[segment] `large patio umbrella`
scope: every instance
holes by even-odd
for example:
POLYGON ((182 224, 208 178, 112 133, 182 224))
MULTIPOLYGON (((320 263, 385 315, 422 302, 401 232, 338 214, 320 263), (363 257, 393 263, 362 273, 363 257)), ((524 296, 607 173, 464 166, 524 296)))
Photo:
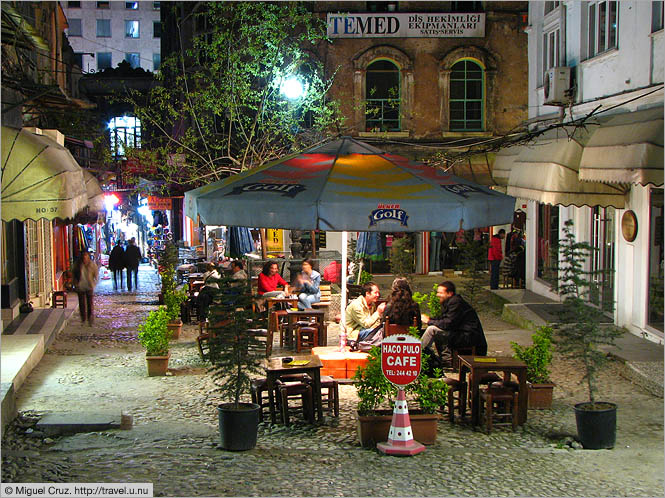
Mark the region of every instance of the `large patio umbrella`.
MULTIPOLYGON (((515 202, 514 198, 418 162, 382 150, 348 137, 344 137, 185 193, 185 213, 195 221, 198 215, 205 224, 312 230, 344 231, 342 244, 343 260, 342 269, 346 278, 346 231, 402 232, 435 230, 448 232, 507 223, 511 222, 515 202)), ((345 302, 346 288, 342 286, 342 302, 345 302)))

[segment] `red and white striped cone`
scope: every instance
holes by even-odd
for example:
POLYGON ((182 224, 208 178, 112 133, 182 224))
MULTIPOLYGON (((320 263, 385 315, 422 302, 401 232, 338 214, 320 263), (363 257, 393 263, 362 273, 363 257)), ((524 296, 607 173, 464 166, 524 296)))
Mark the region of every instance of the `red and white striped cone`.
POLYGON ((410 456, 417 454, 425 450, 425 446, 413 439, 405 392, 400 388, 394 408, 392 420, 387 443, 377 443, 377 448, 382 452, 389 455, 410 456))

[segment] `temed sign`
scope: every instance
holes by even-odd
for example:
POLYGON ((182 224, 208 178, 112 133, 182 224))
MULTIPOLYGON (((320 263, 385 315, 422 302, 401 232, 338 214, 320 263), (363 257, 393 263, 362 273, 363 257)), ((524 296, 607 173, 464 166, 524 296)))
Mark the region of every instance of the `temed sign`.
POLYGON ((393 335, 385 338, 381 345, 381 355, 382 371, 385 377, 392 383, 398 386, 406 386, 415 380, 421 372, 421 345, 420 340, 412 336, 406 335, 393 335))

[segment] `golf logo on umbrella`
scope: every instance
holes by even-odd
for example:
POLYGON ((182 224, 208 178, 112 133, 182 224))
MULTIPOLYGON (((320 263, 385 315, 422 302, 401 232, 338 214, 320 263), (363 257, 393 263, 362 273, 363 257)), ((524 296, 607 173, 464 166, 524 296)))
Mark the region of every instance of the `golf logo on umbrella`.
POLYGON ((369 226, 373 226, 380 222, 390 221, 397 222, 402 226, 406 227, 407 225, 408 216, 406 211, 400 208, 400 204, 378 204, 377 209, 372 211, 369 216, 370 221, 369 226))
POLYGON ((293 198, 299 193, 306 189, 305 185, 299 184, 262 183, 251 183, 234 187, 232 191, 226 194, 226 196, 237 195, 248 192, 269 192, 278 193, 284 196, 293 198))

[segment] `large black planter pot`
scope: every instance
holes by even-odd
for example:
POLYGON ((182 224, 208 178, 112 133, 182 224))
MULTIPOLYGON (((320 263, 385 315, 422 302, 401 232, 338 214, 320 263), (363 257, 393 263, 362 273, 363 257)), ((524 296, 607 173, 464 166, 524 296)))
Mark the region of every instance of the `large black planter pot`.
POLYGON ((616 404, 605 402, 599 402, 593 403, 586 402, 574 405, 579 440, 585 449, 609 449, 614 447, 616 438, 616 404))
POLYGON ((237 409, 234 403, 225 403, 218 406, 219 428, 221 439, 221 447, 226 450, 237 451, 248 450, 256 447, 259 419, 260 405, 252 403, 240 403, 237 409))

